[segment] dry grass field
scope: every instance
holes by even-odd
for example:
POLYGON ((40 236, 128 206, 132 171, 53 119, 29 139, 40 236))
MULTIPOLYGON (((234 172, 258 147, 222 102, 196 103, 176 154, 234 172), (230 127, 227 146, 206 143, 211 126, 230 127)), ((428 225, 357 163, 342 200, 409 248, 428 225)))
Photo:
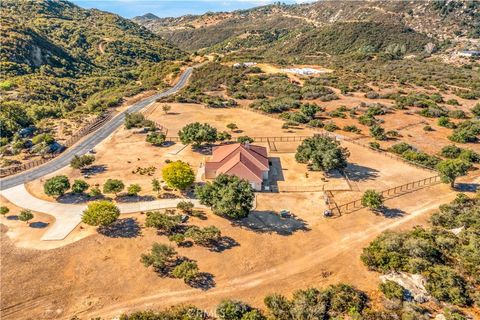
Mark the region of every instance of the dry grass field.
MULTIPOLYGON (((171 243, 152 229, 142 227, 146 216, 142 213, 124 214, 114 226, 115 232, 103 235, 87 225, 79 225, 64 241, 48 244, 40 241, 41 234, 55 221, 49 215, 36 213, 33 222, 40 221, 48 225, 35 229, 12 218, 2 218, 1 239, 3 319, 27 319, 33 315, 42 319, 65 319, 77 314, 81 318, 118 316, 121 312, 149 308, 166 307, 181 303, 191 303, 211 311, 222 298, 237 298, 260 308, 265 294, 280 292, 290 296, 296 289, 342 282, 351 284, 368 293, 374 305, 381 302, 377 292, 378 274, 367 270, 359 258, 363 248, 382 231, 407 229, 417 225, 425 225, 431 212, 454 198, 457 193, 442 183, 385 201, 386 215, 380 215, 364 209, 332 219, 325 219, 322 214, 326 207, 323 190, 334 190, 334 199, 339 204, 358 199, 366 189, 382 190, 435 175, 430 171, 418 168, 347 141, 341 143, 350 150, 349 165, 345 171, 349 182, 341 175, 307 171, 306 165, 295 162, 294 155, 298 142, 276 142, 277 152, 269 151, 270 159, 274 164, 275 183, 281 192, 297 187, 299 192, 257 193, 255 211, 247 218, 234 223, 205 210, 203 218, 191 217, 188 225, 206 226, 215 225, 221 230, 227 245, 216 251, 196 245, 176 248, 179 254, 197 261, 201 271, 212 275, 211 288, 204 290, 190 287, 178 279, 165 278, 146 268, 139 261, 141 253, 148 251, 154 242, 171 243), (283 208, 293 213, 290 218, 282 218, 277 214, 283 208)), ((102 185, 109 178, 122 179, 126 185, 137 183, 142 187, 141 196, 154 198, 151 183, 152 177, 161 178, 161 169, 167 159, 187 161, 197 173, 209 154, 202 154, 178 143, 165 147, 155 147, 145 142, 145 134, 136 129, 128 130, 121 128, 95 148, 96 170, 86 181, 91 185, 102 185), (135 174, 136 168, 156 167, 153 176, 135 174)), ((248 135, 254 137, 279 136, 312 136, 315 132, 311 128, 281 129, 284 121, 239 108, 206 108, 198 104, 171 103, 171 111, 165 115, 158 102, 145 111, 149 118, 168 128, 168 136, 175 136, 184 125, 195 121, 208 123, 221 131, 228 131, 225 125, 233 121, 239 128, 232 136, 248 135)), ((436 131, 425 133, 422 120, 434 126, 434 120, 401 111, 379 117, 388 131, 411 125, 408 129, 399 130, 402 136, 395 141, 380 142, 383 148, 400 141, 406 141, 427 152, 437 153, 443 145, 452 144, 446 139, 451 130, 435 127, 436 131)), ((43 183, 51 176, 65 173, 71 180, 83 178, 79 171, 68 167, 27 184, 27 189, 36 196, 49 201, 56 201, 43 193, 43 183)), ((366 99, 359 93, 329 102, 316 102, 331 111, 342 105, 353 107, 362 102, 378 102, 391 106, 392 100, 366 99)), ((367 135, 367 127, 359 125, 357 119, 332 119, 339 127, 355 123, 367 135)), ((2 199, 11 209, 10 215, 15 216, 21 210, 2 199)), ((478 181, 478 173, 473 172, 468 179, 478 181)), ((74 202, 74 198, 67 196, 59 200, 74 202)), ((478 145, 467 146, 480 152, 478 145)), ((351 137, 359 135, 337 131, 351 137)), ((364 137, 365 144, 372 140, 364 137)))
MULTIPOLYGON (((222 298, 233 297, 244 300, 256 306, 261 306, 263 295, 274 292, 282 292, 288 295, 296 289, 311 286, 324 286, 331 283, 348 282, 369 293, 376 290, 378 275, 367 270, 358 258, 363 247, 380 232, 387 229, 403 229, 425 223, 428 214, 440 204, 448 202, 455 194, 442 184, 428 189, 387 201, 388 207, 401 207, 403 212, 394 217, 377 216, 367 210, 363 210, 332 220, 324 219, 319 212, 322 202, 320 194, 259 194, 257 210, 247 219, 235 225, 224 219, 208 213, 205 221, 193 217, 189 223, 202 226, 215 225, 221 229, 222 235, 232 238, 233 246, 221 252, 213 252, 203 247, 177 248, 179 253, 197 261, 201 271, 208 272, 214 276, 215 287, 206 291, 189 287, 180 280, 160 277, 142 266, 139 260, 140 253, 147 251, 153 242, 169 243, 166 237, 157 235, 152 229, 141 229, 127 237, 114 238, 100 234, 96 234, 63 247, 46 251, 18 248, 5 234, 5 226, 2 230, 2 297, 4 306, 12 306, 4 311, 3 319, 25 319, 34 314, 43 319, 65 319, 77 313, 82 319, 94 316, 115 316, 121 312, 138 308, 166 307, 178 303, 194 303, 211 310, 222 298), (294 201, 299 203, 299 209, 293 218, 281 219, 267 211, 271 203, 279 207, 286 207, 294 201)), ((121 219, 139 227, 143 224, 144 214, 123 215, 121 219)))

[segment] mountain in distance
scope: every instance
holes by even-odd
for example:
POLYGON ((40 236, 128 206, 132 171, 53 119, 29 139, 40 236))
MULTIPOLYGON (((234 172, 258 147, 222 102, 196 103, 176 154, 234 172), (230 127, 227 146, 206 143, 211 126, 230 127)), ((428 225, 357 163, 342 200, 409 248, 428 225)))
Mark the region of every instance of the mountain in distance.
POLYGON ((0 63, 3 73, 3 78, 0 84, 2 110, 0 116, 2 136, 9 137, 20 128, 49 117, 61 117, 87 102, 89 111, 99 111, 109 106, 116 105, 124 95, 131 95, 163 83, 164 74, 173 61, 187 57, 184 52, 147 29, 117 15, 94 9, 83 9, 65 0, 27 1, 6 0, 1 2, 1 38, 0 63))
MULTIPOLYGON (((420 34, 438 41, 450 40, 464 42, 480 36, 480 3, 472 1, 455 0, 451 1, 395 1, 375 0, 373 1, 319 1, 314 3, 289 5, 277 4, 231 12, 209 13, 195 16, 191 15, 174 18, 137 17, 132 20, 141 24, 185 50, 195 50, 216 45, 226 41, 233 41, 255 35, 276 31, 276 34, 284 35, 306 30, 322 30, 338 23, 344 23, 343 30, 350 26, 357 31, 362 24, 375 23, 385 25, 389 29, 391 25, 410 31, 412 35, 420 34)), ((272 33, 269 38, 276 37, 272 33)), ((371 34, 372 39, 377 34, 371 34)))

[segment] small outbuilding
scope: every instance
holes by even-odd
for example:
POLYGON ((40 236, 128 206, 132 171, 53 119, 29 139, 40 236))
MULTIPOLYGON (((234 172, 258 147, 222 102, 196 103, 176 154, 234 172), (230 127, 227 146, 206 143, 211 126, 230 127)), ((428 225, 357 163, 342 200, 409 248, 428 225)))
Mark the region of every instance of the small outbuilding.
POLYGON ((214 179, 220 174, 224 174, 233 175, 245 180, 249 181, 253 189, 257 191, 261 191, 263 181, 268 179, 269 167, 269 162, 266 148, 261 146, 237 143, 213 147, 211 160, 206 162, 205 169, 205 179, 214 179))

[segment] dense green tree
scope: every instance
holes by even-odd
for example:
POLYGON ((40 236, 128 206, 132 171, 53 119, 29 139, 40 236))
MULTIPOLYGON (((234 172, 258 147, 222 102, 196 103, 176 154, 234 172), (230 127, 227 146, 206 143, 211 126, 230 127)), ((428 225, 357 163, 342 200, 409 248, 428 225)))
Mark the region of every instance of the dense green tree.
POLYGON ((457 158, 460 154, 462 150, 463 149, 455 145, 449 145, 442 147, 442 148, 440 152, 441 156, 451 159, 457 158))
POLYGON ((328 296, 329 300, 329 314, 334 316, 338 316, 344 314, 348 312, 350 313, 355 312, 360 313, 366 305, 367 301, 367 296, 362 292, 349 285, 345 284, 339 284, 335 285, 331 285, 325 290, 324 294, 328 296))
POLYGON ((385 140, 386 138, 385 129, 377 125, 374 125, 370 127, 370 135, 374 138, 378 140, 385 140))
POLYGON ((230 175, 221 174, 212 182, 208 182, 204 185, 195 187, 195 193, 202 205, 206 205, 211 207, 214 213, 233 219, 239 219, 247 216, 252 208, 254 199, 254 194, 249 182, 230 175))
POLYGON ((171 109, 171 105, 165 104, 164 103, 161 107, 163 112, 166 114, 168 114, 171 109))
POLYGON ((181 217, 178 215, 171 215, 157 211, 147 212, 146 216, 145 227, 153 227, 158 229, 167 234, 169 234, 176 229, 181 222, 181 217))
POLYGON ((248 136, 240 136, 237 138, 237 142, 243 144, 249 143, 253 143, 254 141, 254 139, 248 136))
POLYGON ((234 130, 238 129, 238 126, 234 123, 230 123, 225 126, 231 131, 235 131, 234 130))
POLYGON ((192 169, 189 164, 178 160, 174 162, 169 163, 162 168, 162 176, 165 181, 169 187, 177 189, 183 190, 187 188, 192 185, 195 180, 195 175, 192 169))
POLYGON ((179 278, 183 279, 186 283, 188 283, 194 280, 198 277, 199 273, 199 269, 197 263, 194 261, 184 261, 178 265, 172 270, 172 274, 175 278, 179 278))
POLYGON ((480 103, 477 103, 471 110, 471 111, 476 117, 480 117, 480 103))
POLYGON ((466 175, 467 172, 471 165, 469 162, 459 159, 448 159, 442 161, 437 165, 437 169, 440 175, 442 182, 449 183, 452 188, 454 187, 456 178, 460 176, 466 175))
POLYGON ((327 172, 334 169, 344 169, 347 165, 347 160, 349 153, 347 149, 340 146, 339 142, 327 136, 322 136, 318 135, 311 138, 306 138, 297 149, 295 156, 295 159, 300 163, 307 163, 311 169, 315 171, 320 170, 327 172))
POLYGON ((140 191, 142 190, 139 184, 132 184, 128 186, 127 191, 128 195, 133 196, 137 196, 140 191))
POLYGON ((70 164, 71 167, 75 169, 83 169, 91 165, 95 160, 95 156, 91 155, 83 155, 81 156, 75 155, 71 161, 70 164))
POLYGON ((362 196, 361 202, 363 206, 367 207, 371 209, 376 210, 380 209, 383 205, 384 200, 382 195, 374 190, 366 190, 362 196))
POLYGON ((315 288, 307 288, 309 289, 299 290, 295 291, 292 298, 291 314, 294 319, 323 319, 327 318, 328 302, 328 297, 321 291, 315 288))
POLYGON ((149 133, 146 137, 146 142, 147 142, 155 146, 162 146, 166 139, 166 135, 164 133, 158 132, 151 132, 153 133, 149 133))
POLYGON ((106 226, 111 224, 116 221, 120 214, 120 210, 112 202, 103 200, 98 201, 90 202, 85 210, 82 215, 82 222, 94 226, 106 226))
POLYGON ((217 129, 213 127, 206 123, 202 124, 198 122, 188 124, 181 129, 178 133, 180 139, 183 144, 193 144, 193 146, 197 147, 204 143, 214 143, 217 139, 217 129))
POLYGON ((310 104, 308 103, 306 104, 302 104, 301 108, 300 106, 300 111, 307 117, 311 119, 312 119, 315 117, 316 113, 320 111, 321 109, 318 105, 314 104, 310 104))
POLYGON ((90 185, 88 183, 81 179, 75 179, 71 189, 73 193, 75 193, 80 194, 84 192, 88 189, 90 185))
POLYGON ((177 209, 181 210, 182 211, 187 214, 191 214, 193 210, 194 206, 194 204, 190 201, 180 201, 177 205, 177 209))
POLYGON ((290 311, 291 307, 291 304, 285 296, 278 294, 272 294, 264 297, 264 303, 267 308, 269 313, 274 319, 283 320, 291 320, 291 315, 290 311))
POLYGON ((113 193, 116 195, 120 192, 124 190, 125 186, 123 182, 121 180, 117 179, 107 179, 103 186, 103 192, 106 193, 113 193))
POLYGON ((141 255, 141 262, 147 267, 152 266, 157 271, 164 271, 167 266, 172 263, 175 256, 176 252, 174 248, 170 246, 162 244, 154 243, 149 253, 141 255))
POLYGON ((185 234, 186 237, 191 238, 194 242, 196 244, 204 246, 207 246, 221 239, 221 231, 217 228, 215 226, 211 226, 203 228, 198 227, 194 226, 189 228, 185 234))
POLYGON ((390 280, 386 280, 385 282, 381 282, 379 285, 379 290, 383 293, 386 298, 391 300, 395 299, 400 300, 400 301, 404 299, 405 294, 405 290, 402 286, 395 282, 390 280))
POLYGON ((5 215, 10 212, 10 209, 8 207, 4 206, 0 206, 0 215, 6 216, 5 215))
POLYGON ((217 135, 217 140, 220 141, 227 141, 231 139, 232 137, 233 136, 229 133, 225 131, 221 132, 218 132, 217 135))
POLYGON ((466 305, 469 301, 468 295, 466 291, 466 285, 465 280, 449 267, 443 266, 435 266, 428 271, 426 288, 432 296, 441 301, 445 301, 453 304, 462 306, 466 305))
POLYGON ((145 122, 145 117, 142 113, 136 112, 134 113, 126 113, 124 122, 126 130, 127 129, 136 128, 140 128, 144 126, 145 122))
POLYGON ((228 299, 229 300, 224 300, 217 306, 216 311, 218 318, 222 320, 241 320, 244 315, 251 310, 251 307, 241 301, 228 299))
POLYGON ((67 176, 63 175, 59 175, 46 180, 44 184, 44 193, 50 196, 61 196, 70 188, 70 184, 67 176))
POLYGON ((161 184, 159 180, 155 178, 153 178, 152 181, 152 190, 157 193, 157 197, 158 195, 161 190, 161 184))
POLYGON ((32 212, 29 210, 25 209, 21 211, 18 217, 19 220, 24 222, 29 223, 27 222, 34 218, 34 216, 32 212))

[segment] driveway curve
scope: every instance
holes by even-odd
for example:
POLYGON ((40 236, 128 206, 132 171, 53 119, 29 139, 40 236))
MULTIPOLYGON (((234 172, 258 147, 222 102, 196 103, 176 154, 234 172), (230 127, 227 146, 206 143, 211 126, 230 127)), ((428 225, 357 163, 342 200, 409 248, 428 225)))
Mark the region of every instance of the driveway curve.
POLYGON ((189 67, 181 74, 177 83, 172 87, 167 90, 144 99, 137 102, 124 111, 119 114, 75 145, 69 148, 59 156, 42 165, 12 176, 0 179, 0 190, 5 190, 42 177, 58 170, 68 165, 75 155, 82 155, 86 153, 106 138, 122 125, 125 117, 126 113, 138 112, 158 99, 164 97, 174 94, 185 86, 193 70, 193 67, 189 67))
MULTIPOLYGON (((82 212, 86 209, 87 204, 78 205, 74 204, 68 204, 46 201, 35 197, 27 191, 24 184, 22 184, 2 191, 2 195, 15 205, 30 210, 47 214, 52 216, 56 219, 53 225, 42 235, 41 240, 63 240, 81 221, 82 212)), ((131 203, 116 203, 121 213, 131 213, 143 211, 147 211, 170 208, 175 208, 178 203, 184 199, 177 198, 175 199, 163 199, 150 201, 131 203)), ((196 208, 204 208, 198 200, 192 199, 190 200, 196 208)))

